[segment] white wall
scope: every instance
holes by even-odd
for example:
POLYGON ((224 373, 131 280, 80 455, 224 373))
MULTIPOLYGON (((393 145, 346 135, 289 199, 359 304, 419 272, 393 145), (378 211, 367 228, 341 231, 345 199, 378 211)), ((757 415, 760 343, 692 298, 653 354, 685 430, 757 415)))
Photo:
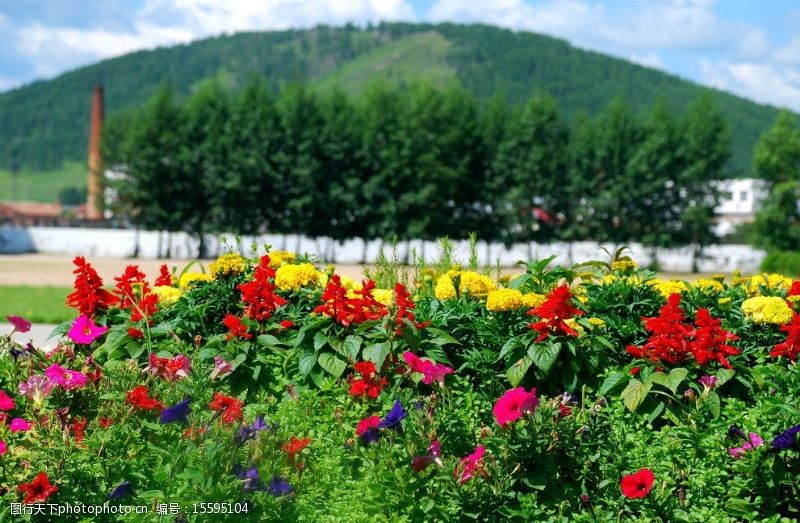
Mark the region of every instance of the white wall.
MULTIPOLYGON (((21 228, 0 226, 0 254, 35 252, 93 257, 131 257, 135 251, 136 235, 134 230, 36 227, 21 228)), ((336 263, 361 263, 364 259, 373 260, 382 249, 387 256, 391 255, 391 246, 375 240, 366 243, 359 239, 337 242, 329 238, 311 238, 295 235, 264 235, 256 237, 241 237, 247 254, 254 243, 262 253, 264 244, 277 248, 312 254, 323 260, 336 263)), ((507 249, 501 244, 478 242, 478 251, 481 264, 495 264, 499 258, 502 266, 512 266, 518 261, 557 255, 556 263, 569 264, 608 257, 601 247, 613 252, 617 246, 592 242, 537 244, 517 244, 507 249)), ((696 262, 702 272, 729 272, 737 269, 747 272, 758 272, 764 252, 745 245, 708 246, 704 251, 705 257, 696 262)), ((151 230, 139 233, 139 256, 143 258, 156 258, 159 252, 166 253, 168 243, 172 241, 172 258, 190 259, 197 255, 197 241, 184 233, 160 234, 151 230)), ((691 272, 695 249, 688 247, 672 249, 659 249, 656 254, 662 271, 691 272)), ((404 259, 413 248, 430 260, 438 254, 437 242, 413 241, 399 244, 397 250, 400 257, 404 259)), ((219 237, 208 237, 208 252, 211 257, 226 250, 222 244, 237 245, 234 236, 226 235, 221 242, 219 237)), ((651 262, 653 250, 637 244, 631 244, 632 257, 643 266, 651 262)), ((457 258, 467 261, 469 253, 469 242, 454 242, 457 258)))

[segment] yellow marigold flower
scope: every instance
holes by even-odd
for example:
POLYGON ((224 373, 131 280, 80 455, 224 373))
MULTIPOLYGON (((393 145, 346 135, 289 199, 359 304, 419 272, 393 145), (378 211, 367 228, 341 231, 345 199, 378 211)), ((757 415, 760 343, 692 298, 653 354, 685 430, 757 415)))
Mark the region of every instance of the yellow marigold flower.
POLYGON ((277 269, 283 265, 288 264, 293 264, 296 258, 296 254, 290 251, 286 251, 276 250, 268 253, 270 258, 270 267, 277 269))
POLYGON ((588 322, 595 328, 604 328, 606 325, 605 321, 599 318, 595 317, 590 317, 589 319, 588 317, 588 322))
POLYGON ((710 274, 710 279, 723 283, 727 277, 723 274, 712 274, 711 276, 710 274))
POLYGON ((468 294, 473 297, 482 298, 487 296, 489 292, 497 288, 494 282, 490 277, 471 271, 466 271, 461 273, 459 290, 461 294, 468 294))
POLYGON ((647 282, 661 293, 663 297, 668 298, 670 295, 683 292, 689 289, 684 281, 676 280, 672 280, 666 281, 657 279, 647 282))
POLYGON ((638 264, 634 261, 629 259, 622 259, 611 262, 611 269, 614 271, 620 271, 624 272, 634 270, 638 268, 638 264))
POLYGON ((546 295, 531 292, 523 295, 522 298, 522 303, 524 307, 529 309, 532 308, 537 307, 543 303, 546 299, 546 295))
POLYGON ((800 302, 800 295, 794 295, 792 296, 788 296, 787 299, 790 302, 794 305, 795 304, 799 302, 800 302))
POLYGON ((718 292, 722 292, 724 289, 724 285, 719 281, 712 279, 701 278, 692 283, 693 287, 699 288, 704 291, 718 292))
POLYGON ((342 286, 346 289, 350 290, 362 288, 360 284, 356 283, 354 279, 348 276, 344 275, 340 275, 340 281, 342 286))
POLYGON ((214 262, 211 263, 209 267, 209 272, 214 276, 223 276, 240 274, 245 268, 246 262, 239 254, 233 253, 229 253, 221 256, 214 262))
POLYGON ((181 290, 170 286, 163 285, 153 287, 152 292, 158 296, 158 302, 160 306, 165 307, 176 303, 182 294, 181 290))
POLYGON ((776 324, 781 325, 789 323, 792 319, 793 312, 783 298, 770 296, 758 296, 745 300, 742 304, 742 310, 746 317, 755 323, 760 324, 776 324))
POLYGON ((394 297, 394 291, 391 289, 382 289, 373 289, 372 294, 376 301, 387 307, 388 307, 392 304, 394 297))
POLYGON ((718 299, 718 305, 721 307, 726 307, 730 306, 732 302, 732 298, 730 297, 723 297, 718 299))
POLYGON ((523 297, 521 292, 515 289, 500 289, 489 292, 486 303, 487 310, 494 312, 499 312, 515 310, 520 308, 523 303, 523 297))
POLYGON ((440 277, 437 281, 434 291, 435 296, 438 300, 442 301, 455 298, 456 296, 456 290, 451 278, 447 274, 440 277))
POLYGON ((329 280, 329 277, 328 273, 324 272, 319 272, 318 275, 318 283, 322 288, 326 287, 329 280))
POLYGON ((198 282, 209 282, 214 278, 209 274, 197 272, 186 272, 180 276, 179 281, 179 285, 180 289, 186 289, 190 287, 193 283, 198 282))
POLYGON ((754 275, 750 279, 748 289, 748 294, 758 294, 761 288, 765 287, 768 289, 789 289, 792 283, 792 279, 779 274, 773 274, 754 275))
POLYGON ((574 330, 577 331, 579 336, 584 334, 584 328, 579 324, 575 318, 569 318, 565 320, 564 319, 564 323, 574 330))
POLYGON ((293 265, 283 265, 277 269, 275 279, 275 285, 279 290, 288 291, 296 291, 302 287, 317 283, 319 280, 319 273, 315 267, 309 263, 304 263, 293 265))

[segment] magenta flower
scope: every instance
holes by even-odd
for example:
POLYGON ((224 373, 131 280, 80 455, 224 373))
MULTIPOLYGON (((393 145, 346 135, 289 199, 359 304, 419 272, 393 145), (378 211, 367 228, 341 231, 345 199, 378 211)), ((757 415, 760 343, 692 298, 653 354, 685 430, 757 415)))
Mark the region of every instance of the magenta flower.
POLYGON ((714 388, 717 382, 717 377, 709 375, 705 375, 700 377, 697 381, 703 386, 706 392, 714 388))
POLYGON ((454 470, 454 476, 460 485, 464 484, 468 481, 477 473, 483 473, 482 461, 484 454, 486 448, 482 445, 478 445, 473 453, 462 459, 456 466, 454 470))
POLYGON ((412 372, 420 373, 424 376, 422 380, 424 384, 429 385, 436 381, 443 386, 446 375, 454 373, 454 369, 446 365, 434 362, 427 359, 421 359, 410 351, 406 351, 403 355, 404 359, 409 366, 412 372))
POLYGON ((4 455, 7 452, 8 448, 6 443, 4 440, 0 440, 0 456, 4 455))
POLYGON ((523 414, 534 412, 536 408, 539 404, 539 400, 536 396, 536 389, 534 388, 528 393, 522 386, 506 391, 498 400, 493 409, 493 413, 496 420, 501 427, 520 418, 523 414))
POLYGON ((14 418, 11 422, 9 426, 11 432, 13 433, 26 431, 32 428, 32 424, 21 418, 14 418))
POLYGON ((15 408, 15 403, 13 399, 4 391, 0 389, 0 411, 9 411, 15 408))
POLYGON ((57 364, 53 364, 45 370, 45 375, 49 381, 61 387, 66 390, 69 390, 85 386, 88 381, 88 377, 84 374, 78 371, 66 369, 57 364))
POLYGON ((436 463, 440 468, 443 464, 441 458, 441 446, 439 440, 433 440, 427 450, 428 454, 412 457, 412 468, 414 472, 422 472, 432 464, 436 463))
POLYGON ((68 333, 69 338, 73 340, 77 344, 81 344, 88 345, 108 331, 108 327, 97 326, 89 316, 83 314, 75 319, 68 333))
POLYGON ((39 406, 44 399, 48 396, 56 385, 41 375, 33 375, 25 382, 20 382, 18 390, 19 394, 25 396, 39 406))
POLYGON ((6 316, 7 320, 11 323, 13 327, 13 331, 24 333, 29 332, 31 327, 31 323, 21 317, 17 316, 6 316))
POLYGON ((232 365, 226 361, 218 355, 214 357, 215 366, 211 373, 211 378, 212 380, 219 377, 222 377, 232 372, 232 365))
POLYGON ((740 447, 732 448, 728 450, 731 456, 738 459, 742 457, 747 452, 753 449, 764 445, 763 439, 757 434, 751 432, 749 435, 749 441, 747 441, 740 447))

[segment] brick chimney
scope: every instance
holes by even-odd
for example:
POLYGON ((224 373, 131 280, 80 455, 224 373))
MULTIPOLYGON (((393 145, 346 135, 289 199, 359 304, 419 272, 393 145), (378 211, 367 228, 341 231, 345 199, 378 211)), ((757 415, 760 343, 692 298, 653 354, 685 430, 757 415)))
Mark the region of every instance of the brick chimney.
POLYGON ((97 86, 93 89, 92 98, 88 155, 88 172, 86 220, 102 220, 102 214, 100 208, 102 201, 102 175, 103 169, 100 145, 104 112, 103 87, 97 86))

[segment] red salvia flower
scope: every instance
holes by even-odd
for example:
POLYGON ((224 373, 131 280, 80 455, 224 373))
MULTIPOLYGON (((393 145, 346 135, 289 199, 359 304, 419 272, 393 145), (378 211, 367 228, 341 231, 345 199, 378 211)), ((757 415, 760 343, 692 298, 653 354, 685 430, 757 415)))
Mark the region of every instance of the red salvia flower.
POLYGON ((211 410, 221 412, 221 418, 224 423, 232 423, 242 419, 242 408, 244 404, 242 400, 215 392, 214 391, 213 399, 208 405, 211 410))
POLYGON ((289 442, 281 447, 288 455, 289 461, 293 463, 297 454, 310 444, 312 440, 311 438, 305 438, 299 439, 292 435, 289 442))
POLYGON ((45 472, 39 472, 35 479, 31 482, 18 485, 19 491, 25 495, 23 502, 24 504, 40 503, 46 501, 50 496, 58 491, 58 487, 51 484, 45 472))
POLYGON ((227 341, 234 338, 251 339, 253 335, 248 332, 248 327, 244 324, 240 318, 231 314, 227 314, 223 320, 223 324, 229 331, 226 337, 227 341))
POLYGON ((362 289, 353 291, 354 297, 348 297, 348 292, 341 283, 339 275, 333 274, 330 279, 321 297, 323 303, 314 309, 314 313, 327 315, 343 326, 347 327, 352 324, 360 324, 367 321, 380 319, 388 314, 388 309, 374 298, 372 294, 376 284, 371 280, 362 282, 362 289))
POLYGON ((731 365, 727 359, 727 356, 739 355, 741 351, 727 344, 727 342, 739 340, 738 336, 725 330, 720 327, 721 320, 712 317, 707 309, 701 308, 696 312, 694 339, 691 347, 692 355, 700 366, 716 361, 722 366, 730 369, 731 365))
POLYGON ((149 392, 146 386, 141 385, 126 393, 126 401, 134 407, 143 410, 161 410, 165 407, 161 402, 153 398, 149 397, 149 392))
POLYGON ((365 396, 376 399, 387 382, 386 378, 379 376, 374 365, 371 361, 363 361, 354 363, 354 369, 361 377, 357 379, 351 376, 349 392, 350 396, 361 397, 365 396))
MULTIPOLYGON (((138 266, 134 265, 128 265, 121 276, 115 277, 116 285, 115 294, 117 295, 120 309, 130 310, 130 320, 135 323, 143 319, 148 319, 154 315, 158 309, 158 296, 152 292, 146 280, 145 274, 139 270, 138 266)), ((133 337, 139 339, 134 330, 133 334, 129 329, 129 333, 133 337)))
POLYGON ((99 417, 98 420, 98 424, 99 424, 101 428, 105 429, 111 426, 114 422, 112 418, 108 417, 99 417))
POLYGON ((262 321, 270 318, 277 308, 288 303, 285 299, 275 293, 274 279, 276 270, 269 266, 270 260, 269 255, 263 255, 255 271, 252 281, 238 285, 245 307, 244 313, 247 318, 257 321, 262 321))
POLYGON ((394 291, 395 295, 396 315, 396 322, 397 326, 396 333, 401 334, 405 319, 409 320, 417 329, 422 329, 430 325, 430 322, 416 322, 413 310, 415 306, 414 302, 410 299, 410 294, 403 284, 397 282, 394 291))
POLYGON ((678 364, 691 355, 691 340, 695 330, 684 323, 685 315, 680 306, 681 295, 676 293, 669 296, 667 303, 661 308, 658 317, 644 318, 645 328, 651 334, 646 344, 640 348, 632 345, 627 347, 627 352, 634 357, 648 359, 654 362, 664 362, 673 365, 678 364))
POLYGON ((553 290, 542 304, 528 311, 528 315, 538 317, 540 321, 529 324, 530 328, 539 332, 537 342, 543 341, 550 335, 562 335, 577 336, 578 332, 567 324, 565 320, 584 314, 580 310, 573 306, 571 302, 572 297, 568 285, 564 284, 553 290))
POLYGON ((289 320, 283 320, 279 322, 280 327, 284 329, 290 329, 294 327, 295 327, 295 323, 293 321, 289 320))
POLYGON ((172 277, 170 273, 166 264, 162 264, 159 269, 160 273, 156 279, 154 283, 155 286, 172 286, 172 277))
POLYGON ((775 358, 782 357, 786 357, 792 362, 796 362, 800 353, 800 314, 794 312, 792 320, 789 324, 784 325, 780 327, 780 331, 787 333, 787 337, 785 341, 774 346, 769 355, 775 358))
POLYGON ((114 296, 106 290, 102 288, 103 282, 93 267, 81 256, 76 256, 73 261, 77 268, 72 273, 76 275, 74 285, 74 291, 67 296, 66 303, 70 306, 77 309, 83 314, 92 318, 98 312, 102 312, 115 302, 114 296))
POLYGON ((138 340, 144 339, 144 334, 140 329, 133 327, 132 327, 127 330, 129 336, 135 339, 140 339, 138 340))
POLYGON ((644 468, 637 472, 622 477, 620 485, 622 493, 625 497, 633 499, 640 498, 644 498, 650 491, 654 482, 654 474, 650 469, 644 468))
POLYGON ((85 431, 87 423, 86 418, 73 418, 72 423, 72 430, 74 437, 75 441, 79 443, 83 441, 85 435, 85 431))

